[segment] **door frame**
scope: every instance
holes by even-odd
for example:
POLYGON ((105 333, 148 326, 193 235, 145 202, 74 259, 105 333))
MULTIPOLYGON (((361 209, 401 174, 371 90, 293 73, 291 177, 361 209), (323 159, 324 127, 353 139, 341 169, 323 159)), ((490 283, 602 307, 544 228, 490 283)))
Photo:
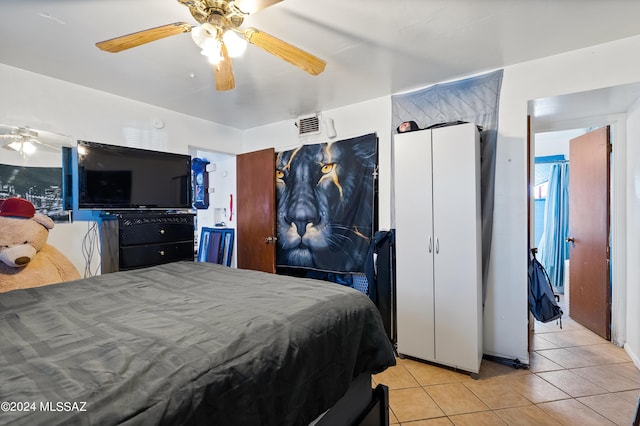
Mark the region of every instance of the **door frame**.
MULTIPOLYGON (((612 292, 611 297, 611 342, 619 346, 623 346, 626 340, 626 259, 625 254, 627 241, 626 230, 626 148, 627 144, 626 131, 626 114, 612 114, 608 115, 577 119, 553 123, 543 128, 536 127, 535 118, 531 118, 532 149, 528 156, 528 163, 532 168, 536 133, 583 128, 595 128, 610 125, 611 133, 612 154, 610 158, 610 235, 611 263, 610 267, 612 292)), ((527 193, 529 205, 533 202, 531 196, 527 193)), ((528 188, 532 183, 530 177, 528 188)))

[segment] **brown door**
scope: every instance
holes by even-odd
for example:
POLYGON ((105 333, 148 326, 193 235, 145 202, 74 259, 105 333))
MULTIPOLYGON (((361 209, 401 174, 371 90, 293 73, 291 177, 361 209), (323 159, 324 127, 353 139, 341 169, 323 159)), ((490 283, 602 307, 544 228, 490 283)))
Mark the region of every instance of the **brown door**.
POLYGON ((237 243, 237 260, 238 268, 249 269, 275 273, 275 254, 276 250, 275 239, 275 150, 271 148, 237 156, 237 243))
POLYGON ((569 304, 571 318, 606 339, 610 341, 610 320, 609 237, 610 220, 609 197, 610 190, 609 167, 610 140, 608 126, 570 140, 569 221, 570 263, 569 304))

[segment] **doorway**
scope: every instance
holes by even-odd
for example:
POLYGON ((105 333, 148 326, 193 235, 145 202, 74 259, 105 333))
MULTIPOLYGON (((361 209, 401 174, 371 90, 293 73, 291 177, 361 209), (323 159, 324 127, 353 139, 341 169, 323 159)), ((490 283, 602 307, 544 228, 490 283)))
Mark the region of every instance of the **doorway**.
MULTIPOLYGON (((611 163, 610 207, 611 211, 611 234, 610 241, 611 253, 610 276, 612 285, 611 290, 611 342, 621 347, 626 342, 626 293, 627 289, 626 274, 626 247, 627 241, 626 228, 626 153, 627 149, 626 130, 626 111, 638 98, 640 91, 640 83, 633 83, 624 85, 539 99, 531 100, 528 108, 531 118, 531 150, 530 161, 532 182, 533 178, 535 137, 540 133, 563 131, 570 129, 597 128, 611 124, 611 140, 614 147, 610 157, 611 163)), ((529 223, 530 236, 533 240, 533 217, 529 223)), ((530 197, 531 212, 533 216, 533 197, 530 197)))
MULTIPOLYGON (((555 293, 568 297, 569 245, 564 241, 568 236, 568 201, 569 181, 568 176, 570 161, 569 141, 574 138, 586 133, 588 129, 569 129, 571 130, 536 133, 534 148, 531 153, 534 158, 533 188, 532 195, 534 204, 533 213, 533 223, 534 231, 531 246, 537 248, 538 258, 545 267, 549 275, 555 293)), ((564 309, 565 315, 570 314, 564 309)))
MULTIPOLYGON (((196 210, 196 225, 194 231, 194 253, 198 252, 203 228, 236 229, 236 223, 233 202, 236 196, 236 155, 212 151, 196 147, 189 147, 189 154, 194 158, 199 158, 207 162, 206 171, 207 176, 206 185, 206 204, 196 210)), ((232 253, 232 259, 231 266, 235 267, 237 263, 236 256, 237 251, 235 238, 232 253)))
POLYGON ((540 259, 547 272, 556 294, 564 294, 567 303, 565 313, 577 322, 604 338, 610 340, 611 317, 609 260, 610 256, 610 189, 609 166, 610 162, 609 125, 596 129, 578 129, 571 131, 548 134, 536 134, 535 161, 534 213, 535 235, 534 239, 540 259), (571 269, 570 264, 577 266, 571 269), (546 143, 552 140, 556 143, 546 143))

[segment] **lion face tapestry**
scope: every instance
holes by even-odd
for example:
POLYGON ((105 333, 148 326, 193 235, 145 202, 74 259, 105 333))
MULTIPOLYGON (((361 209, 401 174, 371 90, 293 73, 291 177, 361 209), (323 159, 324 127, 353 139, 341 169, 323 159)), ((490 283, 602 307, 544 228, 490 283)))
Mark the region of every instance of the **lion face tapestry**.
POLYGON ((277 228, 278 232, 276 259, 277 266, 311 269, 332 272, 363 272, 365 259, 374 230, 374 177, 377 161, 377 138, 375 133, 340 141, 301 146, 295 149, 278 153, 276 159, 277 228))

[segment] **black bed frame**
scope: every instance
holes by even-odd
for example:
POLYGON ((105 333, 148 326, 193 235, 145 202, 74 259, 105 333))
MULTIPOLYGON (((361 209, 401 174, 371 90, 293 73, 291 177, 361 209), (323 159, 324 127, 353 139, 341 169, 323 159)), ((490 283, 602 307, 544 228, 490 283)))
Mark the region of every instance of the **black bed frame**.
POLYGON ((380 384, 374 389, 371 388, 371 374, 362 374, 354 380, 344 396, 329 410, 309 425, 312 426, 389 426, 389 394, 387 386, 380 384))

